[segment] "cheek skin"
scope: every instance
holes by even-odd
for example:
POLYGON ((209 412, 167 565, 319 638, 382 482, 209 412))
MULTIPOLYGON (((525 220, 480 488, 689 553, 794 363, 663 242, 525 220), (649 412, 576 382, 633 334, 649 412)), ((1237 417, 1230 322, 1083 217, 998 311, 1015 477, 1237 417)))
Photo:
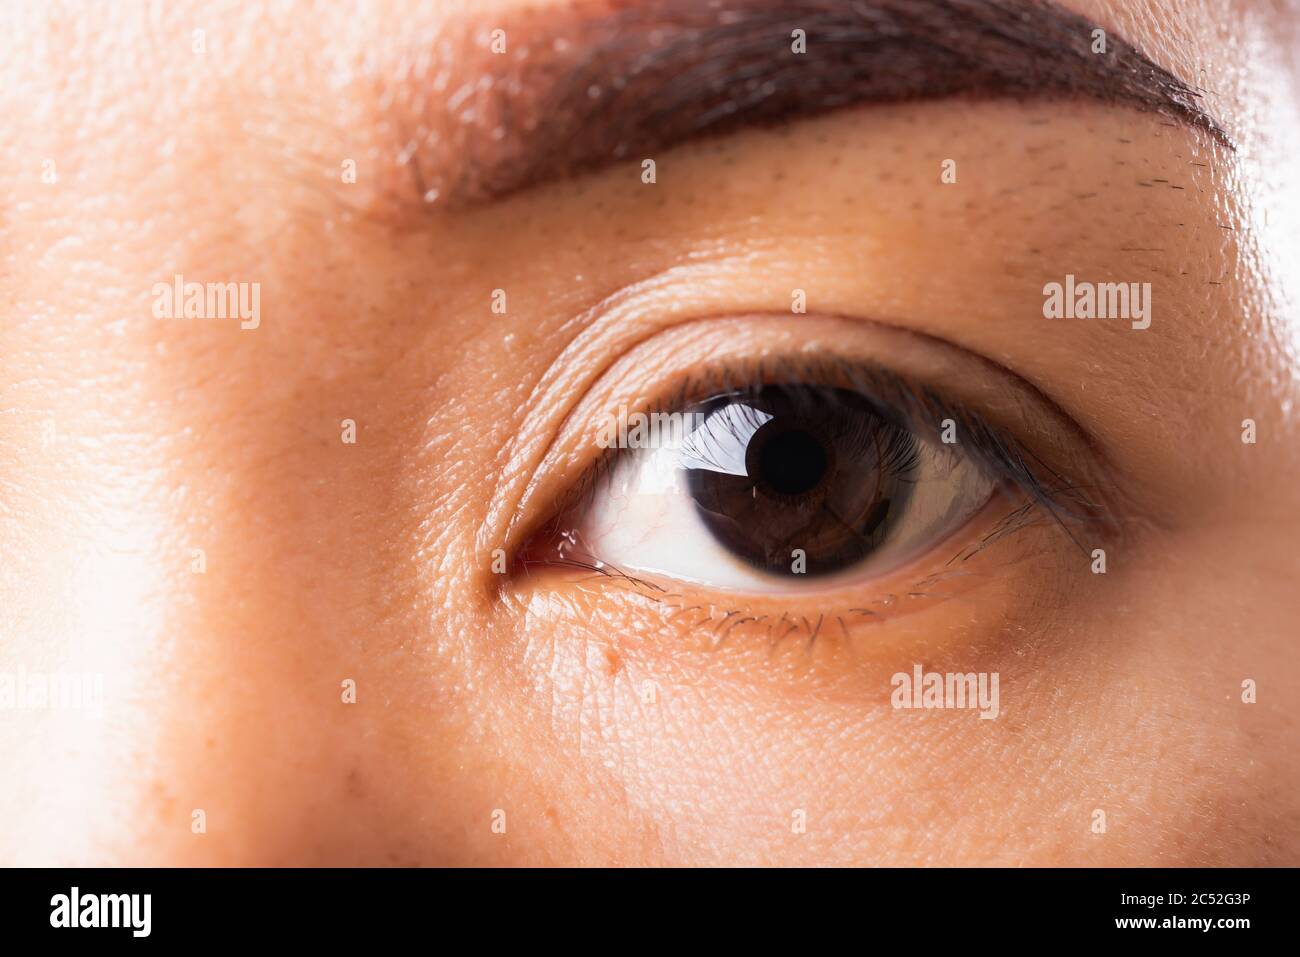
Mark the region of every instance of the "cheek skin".
MULTIPOLYGON (((955 759, 982 737, 991 754, 998 751, 1000 735, 969 713, 945 722, 895 711, 889 705, 891 673, 918 660, 933 666, 958 657, 974 668, 1001 668, 1014 693, 1042 656, 1042 623, 1006 623, 1006 633, 961 627, 960 620, 995 621, 1011 602, 998 581, 946 607, 936 606, 886 625, 854 628, 849 639, 831 632, 810 647, 805 635, 774 646, 761 631, 731 635, 715 649, 714 630, 635 600, 619 600, 614 586, 558 577, 524 584, 511 618, 518 639, 507 646, 502 678, 548 717, 532 731, 553 767, 582 755, 576 767, 600 802, 627 810, 639 840, 617 852, 625 863, 886 863, 923 860, 958 862, 957 847, 930 846, 916 827, 918 799, 943 810, 944 827, 996 842, 1002 822, 970 810, 955 781, 951 792, 935 778, 950 744, 955 759), (791 833, 792 814, 802 809, 811 822, 805 834, 791 833)), ((576 816, 588 847, 610 840, 608 816, 576 816)))
MULTIPOLYGON (((1138 571, 1078 583, 1092 586, 1041 604, 1052 610, 1034 619, 1024 613, 1034 596, 995 588, 893 623, 856 631, 849 642, 828 635, 813 649, 798 641, 774 649, 759 636, 735 637, 719 648, 679 619, 621 606, 602 585, 555 582, 533 588, 519 603, 513 655, 500 678, 540 705, 532 745, 556 767, 582 754, 572 769, 588 791, 571 799, 621 808, 639 839, 615 852, 622 862, 887 865, 1221 865, 1243 860, 1270 861, 1280 849, 1261 847, 1256 834, 1279 826, 1278 809, 1262 797, 1280 766, 1242 761, 1257 733, 1221 675, 1237 672, 1217 644, 1215 622, 1198 632, 1170 628, 1177 591, 1158 575, 1138 571), (988 722, 971 712, 901 711, 890 707, 891 675, 915 662, 930 670, 992 671, 1000 674, 1000 715, 988 722), (1097 809, 1107 814, 1108 834, 1090 831, 1097 809), (791 830, 801 811, 807 829, 791 830), (1176 647, 1191 642, 1197 658, 1176 647), (1087 630, 1069 622, 1091 618, 1087 630)), ((608 816, 581 816, 569 805, 569 823, 586 849, 611 840, 608 816)), ((1062 568, 1062 581, 1077 581, 1076 570, 1062 568)))

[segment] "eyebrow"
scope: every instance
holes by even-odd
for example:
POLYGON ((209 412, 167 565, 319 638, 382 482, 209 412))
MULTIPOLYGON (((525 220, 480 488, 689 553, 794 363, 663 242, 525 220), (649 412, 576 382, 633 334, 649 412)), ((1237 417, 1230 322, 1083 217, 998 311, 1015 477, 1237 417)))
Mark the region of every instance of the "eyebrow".
POLYGON ((698 139, 753 126, 773 126, 855 105, 949 98, 1084 99, 1163 115, 1232 147, 1224 130, 1199 103, 1202 95, 1111 31, 1045 0, 590 0, 567 5, 524 8, 507 23, 463 25, 459 33, 443 31, 430 88, 418 94, 426 105, 425 138, 404 144, 399 162, 408 164, 424 204, 444 206, 474 204, 698 139))

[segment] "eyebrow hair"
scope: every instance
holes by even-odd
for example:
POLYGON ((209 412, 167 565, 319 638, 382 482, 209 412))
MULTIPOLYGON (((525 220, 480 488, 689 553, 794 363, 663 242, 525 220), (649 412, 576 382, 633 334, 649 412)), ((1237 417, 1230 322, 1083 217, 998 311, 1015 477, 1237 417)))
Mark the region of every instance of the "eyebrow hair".
POLYGON ((1094 52, 1099 25, 1048 0, 589 0, 568 5, 525 8, 502 26, 478 25, 442 37, 427 106, 429 136, 404 145, 400 162, 408 161, 423 203, 451 206, 477 203, 693 140, 753 126, 772 126, 854 105, 944 98, 1085 99, 1165 115, 1232 148, 1224 129, 1199 105, 1200 94, 1109 30, 1104 33, 1105 52, 1094 52), (795 53, 795 31, 803 31, 807 51, 795 53))

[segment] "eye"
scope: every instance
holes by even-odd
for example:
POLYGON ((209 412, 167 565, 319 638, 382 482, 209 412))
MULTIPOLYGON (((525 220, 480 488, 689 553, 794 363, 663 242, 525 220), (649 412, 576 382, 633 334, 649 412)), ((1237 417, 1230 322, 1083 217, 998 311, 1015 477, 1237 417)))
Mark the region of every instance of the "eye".
POLYGON ((1000 482, 956 444, 944 444, 931 429, 911 427, 902 413, 857 390, 788 381, 722 393, 672 413, 620 415, 618 428, 607 428, 606 439, 620 447, 605 481, 595 485, 587 507, 570 517, 567 547, 584 552, 584 560, 628 572, 649 572, 720 588, 761 591, 883 576, 920 556, 966 524, 996 493, 1000 482))

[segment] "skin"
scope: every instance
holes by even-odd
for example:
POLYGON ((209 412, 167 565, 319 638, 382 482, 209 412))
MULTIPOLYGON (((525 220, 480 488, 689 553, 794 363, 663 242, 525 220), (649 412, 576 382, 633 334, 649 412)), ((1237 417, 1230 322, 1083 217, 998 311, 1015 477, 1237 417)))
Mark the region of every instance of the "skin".
POLYGON ((15 3, 0 87, 7 124, 0 187, 0 670, 102 672, 104 713, 9 710, 0 719, 0 861, 9 864, 349 865, 756 864, 1251 865, 1300 863, 1294 702, 1300 694, 1295 535, 1300 506, 1300 198, 1293 177, 1300 137, 1295 8, 1265 3, 1073 2, 1066 5, 1116 30, 1178 76, 1200 80, 1237 151, 1147 114, 1086 103, 941 102, 863 108, 663 152, 651 186, 635 161, 466 209, 421 210, 399 165, 413 54, 470 3, 393 4, 359 17, 312 6, 128 5, 114 15, 15 3), (772 642, 771 619, 837 613, 909 587, 953 555, 948 546, 885 579, 824 595, 731 595, 679 583, 672 609, 628 585, 554 568, 523 571, 518 555, 592 455, 591 423, 722 351, 751 355, 799 347, 850 351, 930 376, 1005 418, 1056 463, 1097 476, 1116 523, 1076 544, 1045 520, 981 552, 956 595, 772 642), (1042 319, 1042 284, 1065 276, 1153 283, 1153 326, 1042 319), (1000 673, 1001 716, 890 708, 890 675, 926 670, 1000 673), (151 288, 178 273, 195 280, 261 282, 262 322, 153 319, 151 288), (1062 426, 972 355, 995 361, 1057 405, 1079 428, 1062 426), (808 291, 808 315, 790 316, 791 289, 808 291), (939 183, 942 159, 957 159, 958 183, 939 183), (735 610, 751 621, 712 645, 735 610), (1091 548, 1107 549, 1107 574, 1091 573, 1091 548), (494 288, 508 290, 507 315, 490 311, 494 288), (356 184, 338 175, 346 158, 358 160, 356 184), (510 557, 509 574, 493 574, 496 548, 510 557), (197 27, 207 30, 207 54, 190 50, 197 27))

